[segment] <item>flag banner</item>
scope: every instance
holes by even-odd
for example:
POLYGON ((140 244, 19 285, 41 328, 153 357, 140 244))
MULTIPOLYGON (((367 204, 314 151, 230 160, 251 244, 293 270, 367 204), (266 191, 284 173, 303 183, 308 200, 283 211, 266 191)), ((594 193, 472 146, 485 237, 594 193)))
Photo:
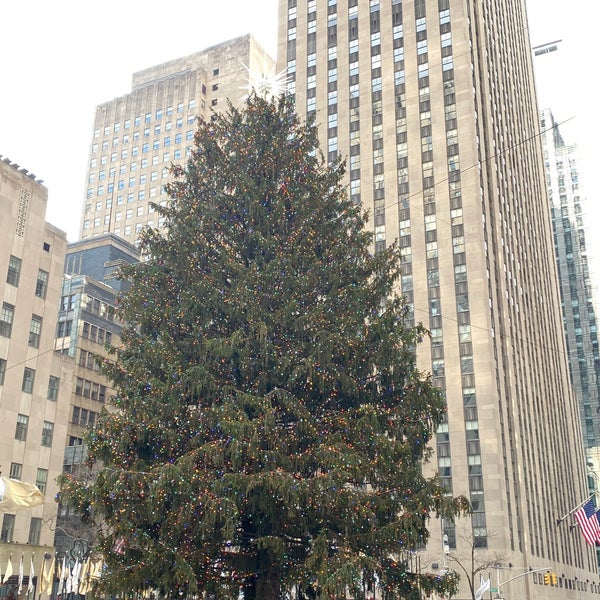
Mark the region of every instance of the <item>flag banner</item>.
POLYGON ((31 555, 31 559, 29 562, 29 581, 27 584, 27 594, 31 594, 33 591, 33 579, 35 576, 35 570, 33 567, 33 557, 36 555, 34 554, 31 555))
POLYGON ((482 576, 480 576, 480 586, 477 590, 475 594, 475 600, 481 600, 486 591, 490 589, 491 582, 489 576, 487 580, 484 580, 482 576))
POLYGON ((27 594, 29 594, 33 592, 34 588, 33 580, 35 576, 34 563, 34 554, 32 554, 30 561, 29 579, 28 580, 27 594))
POLYGON ((42 577, 42 584, 41 593, 45 593, 50 594, 52 590, 52 584, 54 579, 55 563, 55 557, 53 556, 49 567, 46 569, 46 560, 44 563, 45 572, 42 577))
POLYGON ((91 567, 91 558, 88 558, 83 564, 80 575, 78 592, 80 595, 84 595, 88 593, 89 589, 89 579, 91 567))
POLYGON ((13 569, 11 557, 10 555, 8 558, 6 569, 2 578, 1 581, 2 584, 6 583, 11 576, 13 575, 13 569))
POLYGON ((101 577, 104 564, 102 559, 97 559, 99 560, 94 561, 90 574, 90 579, 98 579, 101 577))
POLYGON ((23 555, 21 555, 18 582, 18 595, 20 595, 22 591, 23 585, 24 572, 23 555))
POLYGON ((600 526, 595 514, 596 510, 593 500, 591 498, 575 512, 574 517, 588 545, 594 546, 596 541, 600 535, 600 526))
POLYGON ((0 511, 7 512, 14 512, 28 509, 43 504, 44 500, 44 496, 37 486, 33 484, 12 479, 0 475, 0 511))
POLYGON ((67 581, 67 593, 79 594, 78 593, 79 576, 81 568, 81 564, 80 560, 77 560, 74 565, 72 569, 69 577, 67 581))
POLYGON ((61 572, 60 570, 59 586, 57 593, 60 594, 64 593, 67 577, 67 568, 66 556, 63 557, 61 572))

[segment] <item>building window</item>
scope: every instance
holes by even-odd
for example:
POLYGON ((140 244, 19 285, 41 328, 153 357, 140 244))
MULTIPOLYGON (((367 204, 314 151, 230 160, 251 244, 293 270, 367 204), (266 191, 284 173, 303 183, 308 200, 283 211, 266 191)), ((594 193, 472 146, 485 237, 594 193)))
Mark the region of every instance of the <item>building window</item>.
POLYGON ((52 401, 56 401, 58 397, 59 386, 60 380, 59 378, 54 376, 50 376, 48 386, 47 399, 52 401))
POLYGON ((47 447, 51 447, 52 443, 53 435, 54 424, 48 421, 44 421, 42 429, 41 445, 47 447))
POLYGON ((33 388, 35 377, 35 370, 27 367, 25 367, 24 370, 22 384, 22 391, 26 393, 33 393, 33 388))
POLYGON ((16 463, 12 462, 10 468, 9 477, 12 479, 20 480, 21 479, 22 471, 22 464, 20 463, 16 463))
POLYGON ((32 517, 30 523, 29 535, 28 540, 28 544, 35 545, 39 545, 42 522, 42 519, 37 517, 32 517))
POLYGON ((0 532, 0 542, 13 542, 14 527, 15 521, 15 515, 8 514, 4 514, 2 525, 2 528, 0 532))
POLYGON ((72 320, 68 320, 64 321, 60 321, 57 326, 57 333, 56 335, 58 338, 67 337, 71 335, 72 324, 72 320))
POLYGON ((15 435, 15 439, 21 441, 26 441, 28 428, 28 415, 18 414, 17 419, 15 435))
POLYGON ((38 275, 36 284, 35 295, 43 299, 46 297, 49 273, 39 268, 38 275))
POLYGON ((12 326, 14 318, 14 306, 9 304, 5 302, 2 306, 2 311, 0 314, 0 335, 5 337, 10 338, 12 330, 12 326))
POLYGON ((61 306, 63 311, 73 310, 76 304, 77 296, 75 293, 70 295, 66 295, 62 297, 61 302, 61 306))
POLYGON ((7 361, 4 359, 0 359, 0 385, 3 385, 5 376, 6 368, 7 361))
POLYGON ((45 493, 46 491, 48 475, 48 469, 38 468, 37 470, 36 485, 42 493, 45 493))
POLYGON ((39 348, 41 334, 42 324, 42 317, 36 315, 32 315, 32 319, 30 324, 30 328, 28 346, 35 348, 39 348))
POLYGON ((6 282, 14 286, 18 286, 19 282, 21 267, 22 262, 20 258, 11 255, 9 261, 7 276, 6 282))

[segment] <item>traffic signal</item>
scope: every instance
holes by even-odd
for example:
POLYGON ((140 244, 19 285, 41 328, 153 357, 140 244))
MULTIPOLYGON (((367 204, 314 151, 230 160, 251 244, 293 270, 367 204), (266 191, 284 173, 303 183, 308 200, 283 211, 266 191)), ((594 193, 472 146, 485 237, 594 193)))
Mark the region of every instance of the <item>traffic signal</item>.
POLYGON ((556 573, 552 572, 551 573, 551 583, 553 586, 557 586, 558 582, 557 581, 557 577, 556 573))
POLYGON ((551 585, 551 579, 550 572, 545 572, 544 575, 544 585, 551 585))

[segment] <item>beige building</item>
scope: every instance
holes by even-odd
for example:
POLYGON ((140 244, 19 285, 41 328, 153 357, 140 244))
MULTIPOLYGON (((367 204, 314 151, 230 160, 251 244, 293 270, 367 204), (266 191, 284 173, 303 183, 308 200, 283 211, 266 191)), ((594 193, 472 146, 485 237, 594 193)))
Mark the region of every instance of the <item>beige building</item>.
POLYGON ((245 96, 254 80, 274 69, 274 62, 250 35, 225 42, 196 53, 134 73, 131 93, 97 106, 81 223, 80 238, 84 239, 107 233, 113 233, 134 244, 143 226, 161 227, 161 223, 149 203, 166 203, 163 186, 168 182, 170 164, 183 164, 193 144, 193 136, 197 126, 196 117, 210 117, 211 110, 226 109, 228 97, 234 103, 245 96))
POLYGON ((53 351, 57 311, 61 294, 62 275, 67 242, 66 233, 45 222, 48 190, 34 176, 8 159, 1 159, 0 164, 0 222, 4 231, 0 242, 0 414, 2 426, 0 441, 0 463, 3 476, 36 484, 46 497, 43 505, 16 512, 0 512, 0 571, 4 574, 11 554, 14 571, 18 575, 20 558, 24 555, 24 573, 28 576, 32 554, 35 561, 35 571, 39 574, 45 555, 53 553, 57 508, 55 497, 58 490, 56 478, 62 471, 74 361, 53 351))
POLYGON ((462 574, 461 598, 470 597, 465 583, 474 547, 475 565, 498 564, 482 574, 490 576, 498 594, 513 598, 580 598, 600 595, 597 559, 576 528, 571 514, 558 526, 557 522, 587 498, 583 445, 577 405, 570 387, 539 129, 539 122, 524 1, 460 0, 279 0, 278 70, 288 69, 288 90, 302 115, 315 115, 324 154, 332 160, 339 152, 346 160, 350 196, 370 211, 376 252, 397 241, 402 253, 402 290, 411 305, 414 322, 424 322, 432 337, 419 351, 420 364, 446 392, 448 404, 447 422, 439 428, 433 464, 449 493, 466 495, 472 501, 473 517, 456 524, 431 522, 432 541, 420 551, 422 568, 438 574, 447 566, 462 574), (546 585, 541 572, 547 568, 557 574, 556 586, 546 585), (445 553, 441 533, 448 538, 445 553))

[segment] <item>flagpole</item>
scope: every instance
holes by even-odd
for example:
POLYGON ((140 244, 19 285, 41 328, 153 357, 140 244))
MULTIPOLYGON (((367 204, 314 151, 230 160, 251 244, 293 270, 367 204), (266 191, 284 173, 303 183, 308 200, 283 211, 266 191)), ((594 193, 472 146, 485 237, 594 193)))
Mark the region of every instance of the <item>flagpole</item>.
POLYGON ((576 506, 562 517, 562 518, 557 519, 557 526, 561 524, 566 518, 574 512, 576 511, 589 501, 590 499, 594 497, 595 493, 590 494, 586 499, 576 506))

